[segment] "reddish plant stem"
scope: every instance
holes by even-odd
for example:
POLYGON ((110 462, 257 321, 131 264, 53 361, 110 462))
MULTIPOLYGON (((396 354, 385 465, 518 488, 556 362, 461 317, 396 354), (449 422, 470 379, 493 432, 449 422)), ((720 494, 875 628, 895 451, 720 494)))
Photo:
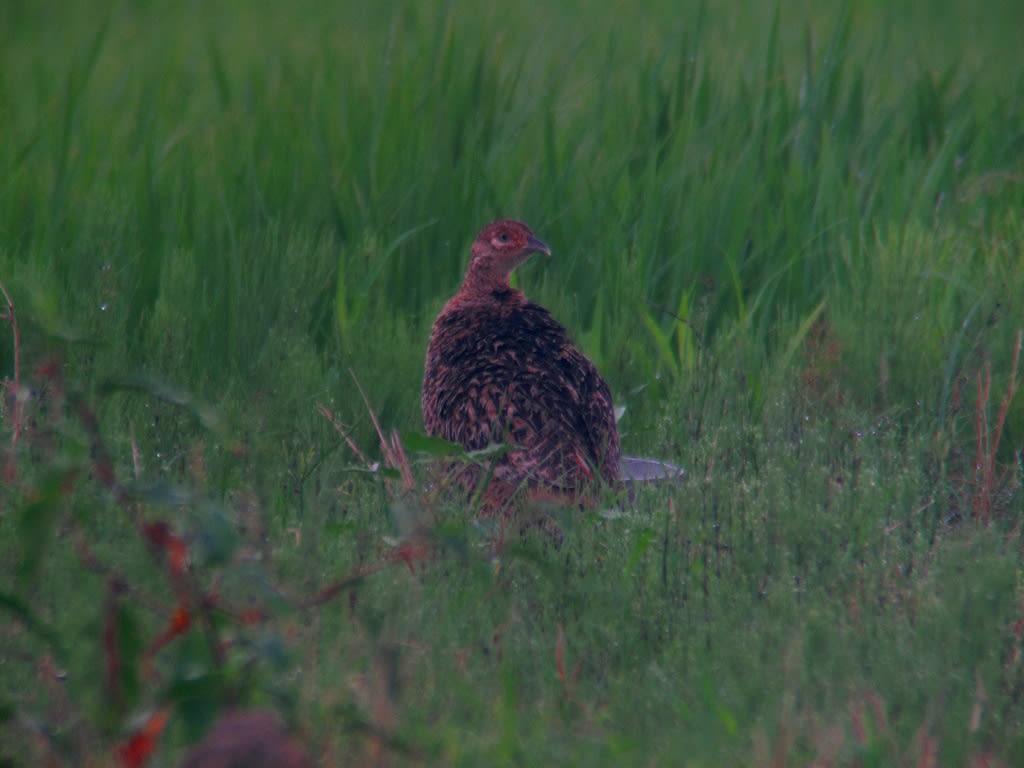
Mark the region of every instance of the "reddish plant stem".
POLYGON ((13 482, 14 476, 14 449, 19 439, 21 432, 21 413, 22 407, 20 395, 20 330, 18 325, 14 303, 4 285, 0 282, 0 291, 3 295, 7 306, 3 318, 10 323, 12 329, 14 352, 13 364, 14 376, 13 382, 7 384, 11 391, 12 411, 12 427, 11 450, 5 472, 5 478, 7 482, 13 482))
POLYGON ((974 464, 976 489, 973 501, 973 514, 976 522, 988 524, 995 502, 995 491, 1007 476, 1008 468, 997 477, 997 454, 1011 403, 1016 393, 1018 384, 1017 377, 1024 334, 1024 329, 1019 329, 1016 336, 1013 357, 1010 368, 1010 378, 997 415, 994 430, 990 427, 986 411, 991 394, 991 365, 986 361, 984 377, 980 371, 976 376, 977 397, 975 411, 976 451, 974 464))

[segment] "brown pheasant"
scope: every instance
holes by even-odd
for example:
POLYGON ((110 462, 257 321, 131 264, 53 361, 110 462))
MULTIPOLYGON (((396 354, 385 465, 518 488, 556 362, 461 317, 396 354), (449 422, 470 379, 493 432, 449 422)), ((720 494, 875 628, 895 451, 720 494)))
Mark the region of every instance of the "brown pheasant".
MULTIPOLYGON (((545 309, 529 301, 522 292, 509 286, 509 274, 535 252, 551 253, 549 246, 537 238, 524 223, 500 219, 482 229, 472 246, 472 257, 461 288, 447 303, 435 321, 428 347, 422 393, 422 406, 426 432, 476 451, 496 442, 517 446, 498 458, 484 495, 484 512, 500 512, 523 490, 532 498, 586 503, 593 500, 600 485, 615 486, 619 472, 620 447, 610 390, 594 365, 574 346, 566 330, 545 309)), ((469 466, 457 472, 457 479, 471 495, 483 476, 481 467, 469 466)))

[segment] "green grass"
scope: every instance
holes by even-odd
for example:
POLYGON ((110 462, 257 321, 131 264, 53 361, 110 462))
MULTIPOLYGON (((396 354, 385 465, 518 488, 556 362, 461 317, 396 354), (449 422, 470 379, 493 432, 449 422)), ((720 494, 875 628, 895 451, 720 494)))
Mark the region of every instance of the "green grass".
MULTIPOLYGON (((1024 70, 1017 52, 1023 15, 1015 3, 989 3, 984 15, 962 3, 728 4, 626 6, 567 0, 488 10, 457 2, 342 4, 80 2, 6 8, 0 35, 0 278, 17 308, 24 430, 14 441, 15 401, 2 405, 0 556, 12 564, 0 586, 0 764, 57 753, 70 764, 108 761, 142 714, 166 704, 172 713, 151 765, 173 765, 221 709, 244 703, 281 711, 324 765, 371 760, 379 748, 394 764, 754 764, 929 765, 1024 761, 1021 550, 1023 399, 1007 402, 1024 293, 1024 70), (494 216, 523 218, 556 252, 519 270, 517 283, 561 319, 610 380, 627 452, 678 461, 689 473, 680 488, 645 490, 634 505, 562 516, 567 540, 559 552, 531 534, 493 560, 486 527, 423 482, 429 455, 413 455, 419 490, 404 494, 391 474, 366 471, 382 455, 359 381, 385 431, 417 432, 423 355, 432 318, 458 284, 473 236, 494 216), (167 522, 187 542, 193 566, 184 589, 140 534, 139 520, 167 522), (203 622, 144 659, 179 601, 203 622), (303 609, 328 583, 359 573, 334 599, 303 609), (234 615, 201 608, 199 597, 215 590, 234 615), (239 622, 243 608, 265 612, 265 621, 239 622), (49 662, 68 674, 60 684, 42 670, 49 662)), ((0 324, 0 378, 14 381, 14 327, 0 324)))

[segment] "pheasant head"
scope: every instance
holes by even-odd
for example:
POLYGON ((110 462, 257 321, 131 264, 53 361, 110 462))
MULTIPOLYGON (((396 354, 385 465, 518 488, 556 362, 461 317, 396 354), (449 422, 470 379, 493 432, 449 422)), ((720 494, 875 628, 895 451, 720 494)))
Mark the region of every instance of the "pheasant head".
POLYGON ((526 224, 513 220, 498 220, 487 225, 478 235, 471 248, 472 257, 463 285, 463 292, 481 293, 509 287, 509 276, 514 269, 528 259, 533 253, 540 252, 551 255, 550 247, 534 235, 526 224))

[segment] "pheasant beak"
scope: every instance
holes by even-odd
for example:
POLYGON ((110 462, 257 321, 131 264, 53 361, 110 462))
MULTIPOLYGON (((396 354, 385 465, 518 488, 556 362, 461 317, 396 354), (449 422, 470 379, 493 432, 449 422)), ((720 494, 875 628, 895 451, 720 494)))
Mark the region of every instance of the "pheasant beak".
POLYGON ((544 242, 532 235, 530 235, 527 242, 531 252, 539 252, 543 253, 549 257, 551 256, 551 248, 544 242))

